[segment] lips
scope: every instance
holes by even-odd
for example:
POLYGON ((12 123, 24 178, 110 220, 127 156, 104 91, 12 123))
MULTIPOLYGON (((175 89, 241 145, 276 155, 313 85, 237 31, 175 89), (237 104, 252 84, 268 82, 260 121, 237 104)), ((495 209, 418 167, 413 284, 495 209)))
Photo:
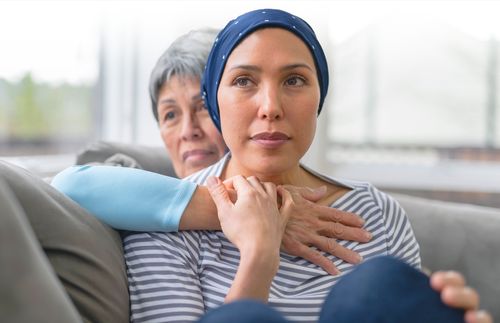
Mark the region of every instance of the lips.
POLYGON ((195 158, 199 159, 200 158, 204 158, 209 155, 213 154, 214 153, 210 150, 202 149, 194 149, 184 152, 182 155, 183 160, 186 161, 187 159, 191 159, 195 158))
POLYGON ((252 141, 257 144, 263 148, 268 149, 276 149, 280 147, 290 140, 290 137, 284 133, 278 132, 263 132, 255 135, 251 137, 252 141))
POLYGON ((291 138, 287 135, 283 133, 279 132, 264 132, 257 134, 252 137, 253 140, 287 140, 291 138))

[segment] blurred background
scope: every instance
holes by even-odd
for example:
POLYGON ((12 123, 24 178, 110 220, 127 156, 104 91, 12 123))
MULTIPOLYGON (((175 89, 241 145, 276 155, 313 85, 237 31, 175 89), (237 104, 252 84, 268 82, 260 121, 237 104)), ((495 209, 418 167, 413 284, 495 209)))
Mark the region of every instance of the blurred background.
POLYGON ((207 26, 222 28, 225 22, 248 10, 269 7, 284 9, 300 16, 311 23, 324 47, 330 63, 331 77, 330 92, 321 116, 316 140, 303 162, 334 176, 371 181, 382 189, 426 197, 500 207, 500 18, 500 3, 496 1, 298 1, 182 1, 0 1, 0 158, 13 162, 43 176, 52 174, 73 163, 76 152, 92 141, 102 140, 156 146, 163 146, 152 114, 148 94, 149 74, 157 59, 176 37, 190 30, 207 26))

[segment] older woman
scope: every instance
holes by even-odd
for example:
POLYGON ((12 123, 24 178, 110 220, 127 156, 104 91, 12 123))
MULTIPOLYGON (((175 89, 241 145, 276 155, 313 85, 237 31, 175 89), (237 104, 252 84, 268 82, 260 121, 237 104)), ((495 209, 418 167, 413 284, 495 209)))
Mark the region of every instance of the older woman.
POLYGON ((200 81, 211 46, 218 30, 208 28, 192 31, 176 39, 158 60, 151 73, 149 90, 153 114, 158 122, 161 136, 173 165, 176 174, 181 178, 185 177, 220 160, 227 150, 221 135, 214 126, 204 105, 200 92, 200 81))
MULTIPOLYGON (((203 82, 203 94, 212 119, 221 132, 230 152, 219 162, 189 177, 190 182, 209 185, 218 210, 222 231, 188 231, 176 233, 150 233, 132 234, 123 239, 130 286, 132 321, 193 321, 226 302, 254 299, 265 302, 291 320, 317 322, 321 308, 331 289, 343 275, 352 269, 353 265, 326 253, 322 254, 334 262, 341 274, 331 275, 309 261, 279 251, 295 196, 281 185, 317 187, 326 186, 328 191, 319 203, 359 214, 366 220, 365 228, 373 233, 373 239, 365 244, 343 240, 338 244, 356 251, 366 259, 381 255, 392 255, 417 268, 421 265, 418 246, 405 213, 393 199, 367 183, 336 180, 307 168, 299 162, 311 144, 315 131, 317 114, 321 111, 328 87, 328 70, 322 49, 309 25, 299 18, 283 11, 267 9, 249 12, 230 22, 220 33, 209 56, 203 82), (235 188, 238 197, 231 197, 225 185, 235 188)), ((417 303, 409 313, 444 313, 441 317, 460 318, 461 313, 442 306, 438 299, 428 304, 429 308, 419 308, 423 303, 417 303)), ((242 305, 228 320, 246 321, 242 313, 250 315, 261 313, 260 309, 253 311, 254 302, 236 303, 242 305)), ((331 320, 327 313, 332 304, 328 297, 322 320, 331 320)), ((279 314, 270 310, 268 318, 283 321, 279 314)), ((419 272, 404 264, 404 272, 419 272)), ((418 288, 430 292, 431 288, 429 283, 418 288)), ((256 316, 248 321, 265 320, 265 316, 256 316)), ((387 267, 400 269, 400 262, 387 267)), ((342 299, 337 299, 335 306, 342 307, 342 299)), ((457 302, 465 310, 471 307, 457 302)), ((472 297, 473 309, 478 302, 472 297)), ((408 321, 424 317, 409 317, 408 321)), ((215 321, 225 319, 217 315, 215 321)), ((398 303, 390 304, 397 309, 398 303)), ((387 307, 381 310, 391 312, 387 307)))

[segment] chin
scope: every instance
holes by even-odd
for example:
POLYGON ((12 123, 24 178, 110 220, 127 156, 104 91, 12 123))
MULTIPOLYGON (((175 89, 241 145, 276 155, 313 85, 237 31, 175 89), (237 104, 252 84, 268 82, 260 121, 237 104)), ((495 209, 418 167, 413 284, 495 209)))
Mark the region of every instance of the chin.
POLYGON ((185 168, 191 170, 191 173, 193 173, 203 169, 212 165, 218 161, 218 159, 216 158, 206 158, 206 159, 195 161, 197 162, 193 162, 186 166, 185 168))
POLYGON ((257 159, 249 158, 250 166, 255 169, 258 173, 265 174, 279 174, 285 172, 294 166, 298 164, 289 154, 281 154, 277 155, 268 155, 257 157, 257 159))

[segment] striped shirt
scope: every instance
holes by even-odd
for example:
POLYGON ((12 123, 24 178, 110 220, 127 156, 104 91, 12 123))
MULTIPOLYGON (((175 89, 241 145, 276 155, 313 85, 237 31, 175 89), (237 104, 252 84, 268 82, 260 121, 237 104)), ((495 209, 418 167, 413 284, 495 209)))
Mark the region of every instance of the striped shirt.
MULTIPOLYGON (((186 322, 195 321, 207 311, 223 304, 226 295, 230 288, 239 264, 239 251, 225 236, 221 231, 184 231, 171 233, 157 232, 141 233, 128 235, 124 240, 124 249, 128 275, 131 306, 131 321, 136 322, 186 322)), ((418 268, 420 264, 419 248, 406 214, 396 201, 367 183, 347 181, 341 182, 322 176, 320 177, 334 184, 350 188, 350 191, 334 202, 331 207, 355 213, 365 219, 365 228, 373 234, 372 240, 366 244, 338 239, 338 243, 359 253, 366 259, 379 255, 393 255, 418 268)), ((298 322, 316 322, 323 302, 332 287, 342 275, 351 270, 353 265, 324 252, 321 253, 331 259, 340 271, 341 275, 333 276, 329 275, 319 267, 299 257, 295 257, 282 252, 280 256, 280 266, 270 288, 269 305, 283 314, 287 319, 298 322)), ((219 162, 187 178, 198 184, 204 184, 209 175, 219 176, 230 157, 226 156, 219 162)))

